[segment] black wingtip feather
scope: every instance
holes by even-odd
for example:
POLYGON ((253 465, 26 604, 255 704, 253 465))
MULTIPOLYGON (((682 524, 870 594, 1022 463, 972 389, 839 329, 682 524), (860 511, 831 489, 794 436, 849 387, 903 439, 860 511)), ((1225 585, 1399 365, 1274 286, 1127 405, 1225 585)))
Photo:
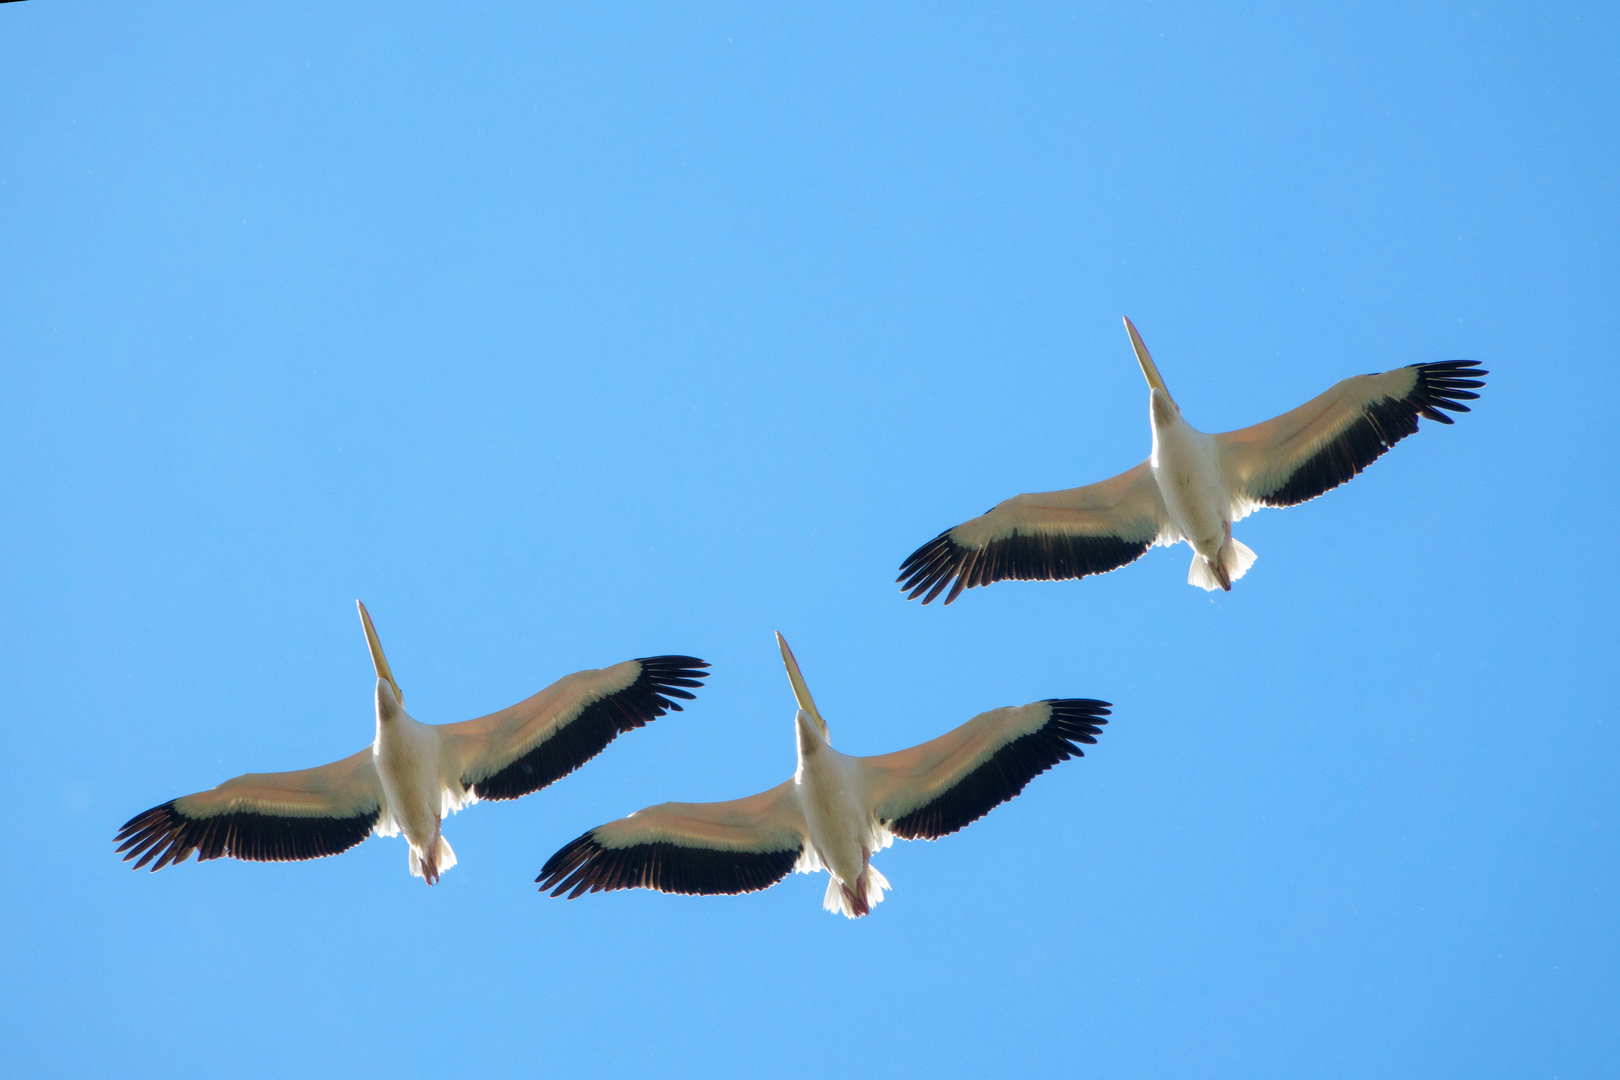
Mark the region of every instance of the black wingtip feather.
POLYGON ((1081 536, 1047 533, 1013 534, 972 550, 955 542, 948 529, 907 557, 896 580, 911 600, 923 596, 923 604, 928 604, 950 585, 945 604, 953 602, 963 590, 1004 580, 1066 580, 1108 572, 1138 560, 1151 546, 1153 540, 1133 541, 1110 535, 1081 536))
POLYGON ((766 889, 790 873, 800 854, 800 848, 765 852, 688 847, 667 842, 644 843, 622 848, 606 848, 595 839, 593 829, 565 846, 548 859, 536 881, 543 892, 574 899, 586 893, 643 887, 666 893, 694 895, 738 894, 766 889))
POLYGON ((638 728, 672 711, 684 711, 677 700, 691 700, 696 696, 682 687, 700 688, 708 674, 708 663, 689 655, 665 655, 637 659, 643 668, 631 686, 586 705, 580 714, 537 746, 495 774, 468 784, 480 798, 493 800, 514 799, 542 789, 588 762, 622 733, 638 728))
POLYGON ((1472 411, 1463 401, 1479 399, 1475 390, 1486 385, 1480 377, 1490 374, 1475 361, 1460 360, 1408 366, 1418 371, 1413 389, 1401 399, 1387 398, 1369 405, 1364 414, 1293 472, 1277 489, 1259 498, 1266 506, 1292 506, 1316 497, 1352 479, 1401 440, 1417 432, 1419 417, 1450 426, 1456 421, 1446 411, 1464 413, 1472 411))
POLYGON ((1000 747, 988 760, 929 803, 887 823, 894 835, 907 839, 935 839, 954 833, 1020 793, 1030 780, 1067 758, 1085 756, 1079 744, 1094 744, 1111 714, 1110 703, 1092 699, 1048 699, 1052 714, 1043 726, 1000 747))
POLYGON ((135 860, 136 871, 153 862, 152 871, 185 861, 195 851, 199 862, 226 856, 251 861, 299 861, 335 855, 366 839, 380 816, 380 808, 345 818, 269 815, 250 812, 234 812, 194 819, 179 811, 173 800, 131 818, 113 839, 125 861, 135 860))

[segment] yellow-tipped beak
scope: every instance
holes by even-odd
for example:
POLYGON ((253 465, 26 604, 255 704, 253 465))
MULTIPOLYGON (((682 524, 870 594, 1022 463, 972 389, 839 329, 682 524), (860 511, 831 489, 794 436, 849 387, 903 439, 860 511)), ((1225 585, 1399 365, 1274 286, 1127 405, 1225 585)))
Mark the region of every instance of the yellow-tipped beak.
POLYGON ((1123 320, 1128 333, 1137 359, 1150 388, 1158 390, 1174 402, 1153 361, 1146 346, 1134 325, 1127 316, 1123 320))
POLYGON ((370 616, 363 602, 357 600, 357 606, 363 625, 368 647, 372 657, 377 676, 388 681, 393 689, 396 700, 403 706, 403 695, 393 675, 380 643, 370 616))
POLYGON ((824 739, 830 741, 828 729, 811 696, 795 658, 783 636, 778 631, 776 636, 791 685, 798 704, 812 719, 824 739))

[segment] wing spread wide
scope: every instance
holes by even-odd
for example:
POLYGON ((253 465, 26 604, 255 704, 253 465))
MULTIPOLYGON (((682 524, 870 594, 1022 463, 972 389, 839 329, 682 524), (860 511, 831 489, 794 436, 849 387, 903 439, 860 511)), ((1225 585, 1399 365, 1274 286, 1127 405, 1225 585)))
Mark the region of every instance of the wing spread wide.
POLYGON ((1215 436, 1223 470, 1240 503, 1235 509, 1240 516, 1256 506, 1286 507, 1310 500, 1350 480, 1403 439, 1417 432, 1419 418, 1449 425, 1455 422, 1446 412, 1469 412, 1465 401, 1477 399, 1486 372, 1473 360, 1411 365, 1379 374, 1355 376, 1344 380, 1302 406, 1262 424, 1215 436))
POLYGON ((542 891, 572 899, 586 893, 639 887, 677 894, 735 894, 766 889, 790 873, 803 857, 805 826, 792 779, 766 792, 745 799, 711 803, 665 803, 645 809, 625 818, 591 830, 553 854, 536 879, 542 891))
POLYGON ((212 789, 166 802, 130 819, 114 838, 120 852, 139 869, 151 862, 153 871, 185 861, 194 851, 200 862, 225 856, 254 861, 298 861, 337 854, 361 842, 383 823, 384 797, 372 760, 372 750, 369 746, 344 760, 316 768, 282 773, 248 774, 225 782, 212 789))
POLYGON ((1105 573, 1135 561, 1164 536, 1170 522, 1148 461, 1101 483, 1064 491, 1020 495, 1002 502, 983 515, 943 532, 906 559, 897 579, 911 600, 921 596, 926 605, 949 586, 945 604, 952 603, 963 590, 1003 580, 1061 580, 1105 573))
POLYGON ((892 834, 907 839, 936 839, 957 831, 1019 794, 1031 779, 1063 760, 1084 755, 1079 744, 1094 744, 1111 711, 1108 703, 1092 699, 1052 699, 1020 707, 991 710, 933 741, 894 754, 862 759, 878 817, 892 834))
POLYGON ((460 782, 483 799, 512 799, 537 791, 574 771, 602 751, 614 738, 682 707, 676 699, 691 700, 694 696, 687 688, 701 687, 709 664, 692 656, 666 655, 629 661, 607 668, 571 674, 523 702, 495 714, 443 728, 445 738, 464 763, 460 782))

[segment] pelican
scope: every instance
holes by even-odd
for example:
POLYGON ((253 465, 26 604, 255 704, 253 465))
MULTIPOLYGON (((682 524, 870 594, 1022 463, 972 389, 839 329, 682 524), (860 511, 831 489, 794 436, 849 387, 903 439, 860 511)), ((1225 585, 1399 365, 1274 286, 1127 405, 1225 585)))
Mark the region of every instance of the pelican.
POLYGON ((985 712, 937 739, 896 753, 867 757, 845 755, 832 748, 828 730, 784 638, 776 636, 798 706, 795 717, 798 766, 794 777, 763 793, 733 801, 708 803, 665 802, 589 831, 553 854, 535 880, 554 897, 637 887, 682 894, 734 894, 766 889, 793 872, 829 871, 823 909, 855 919, 869 913, 891 886, 869 860, 895 838, 932 840, 954 833, 1020 793, 1031 779, 1063 760, 1084 755, 1078 744, 1094 744, 1111 710, 1108 703, 1090 699, 1053 699, 985 712))
POLYGON ((208 790, 171 800, 132 818, 116 835, 117 850, 138 869, 151 862, 153 871, 185 861, 194 851, 200 862, 224 856, 253 861, 307 860, 340 853, 374 834, 390 837, 403 832, 409 844, 408 870, 432 886, 457 858, 441 831, 441 818, 481 799, 507 800, 538 791, 585 764, 619 735, 682 707, 674 699, 692 699, 708 664, 682 654, 650 657, 571 674, 516 705, 474 720, 444 725, 421 724, 405 712, 402 693, 386 659, 367 609, 356 601, 376 675, 376 735, 371 745, 335 763, 300 771, 244 774, 208 790))
POLYGON ((1449 425, 1455 421, 1442 410, 1467 413, 1485 374, 1473 360, 1425 363, 1344 379, 1306 404, 1264 423, 1214 436, 1197 431, 1183 418, 1133 323, 1126 317, 1125 327, 1150 391, 1151 457, 1112 479, 1070 490, 1020 495, 1001 502, 981 516, 947 530, 914 552, 903 564, 897 582, 926 605, 948 587, 947 605, 965 589, 1004 580, 1060 580, 1108 572, 1133 562, 1153 546, 1185 541, 1194 549, 1188 584, 1227 591, 1255 562, 1255 553, 1231 535, 1231 525, 1261 507, 1287 507, 1308 501, 1350 480, 1402 439, 1418 431, 1418 417, 1449 425))

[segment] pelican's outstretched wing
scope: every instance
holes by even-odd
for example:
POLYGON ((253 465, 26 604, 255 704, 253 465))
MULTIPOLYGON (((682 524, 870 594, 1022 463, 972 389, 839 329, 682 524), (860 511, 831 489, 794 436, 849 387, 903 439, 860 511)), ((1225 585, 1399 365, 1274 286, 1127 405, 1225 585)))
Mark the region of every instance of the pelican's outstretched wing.
POLYGON ((1072 756, 1084 756, 1079 744, 1094 744, 1111 710, 1108 703, 1091 699, 1054 699, 1017 707, 1001 708, 985 712, 941 737, 897 753, 859 759, 870 805, 877 819, 894 835, 907 839, 934 839, 953 833, 1019 794, 1032 778, 1072 756))
POLYGON ((554 896, 631 888, 647 888, 673 894, 734 894, 766 889, 788 875, 804 859, 806 826, 793 779, 758 795, 726 802, 700 803, 665 802, 596 828, 563 847, 547 861, 536 881, 554 896))
POLYGON ((924 594, 923 603, 929 603, 954 581, 944 602, 949 604, 965 589, 1003 580, 1059 580, 1109 572, 1136 560, 1156 543, 1173 543, 1170 521, 1148 461, 1100 483, 1062 491, 1020 495, 1001 502, 985 514, 946 531, 917 550, 903 563, 898 579, 910 600, 924 594))
POLYGON ((361 842, 374 830, 390 835, 396 827, 386 814, 386 800, 368 747, 343 760, 317 768, 277 773, 251 773, 227 781, 212 789, 169 801, 129 820, 115 837, 119 852, 138 869, 153 861, 152 871, 184 861, 195 851, 200 862, 224 856, 256 861, 288 861, 312 859, 337 854, 361 842))
POLYGON ((1444 411, 1470 412, 1464 401, 1477 399, 1486 372, 1473 360, 1411 365, 1382 373, 1349 377, 1300 407, 1264 423, 1215 436, 1223 476, 1234 495, 1234 519, 1262 506, 1286 507, 1307 501, 1353 478, 1402 439, 1418 431, 1419 417, 1449 425, 1455 421, 1444 411))
POLYGON ((690 700, 695 696, 685 688, 701 687, 708 663, 690 656, 666 655, 623 662, 614 666, 570 674, 519 704, 483 717, 438 728, 444 745, 460 764, 460 782, 482 799, 514 799, 545 787, 590 761, 621 733, 643 726, 670 710, 682 711, 677 699, 690 700))

